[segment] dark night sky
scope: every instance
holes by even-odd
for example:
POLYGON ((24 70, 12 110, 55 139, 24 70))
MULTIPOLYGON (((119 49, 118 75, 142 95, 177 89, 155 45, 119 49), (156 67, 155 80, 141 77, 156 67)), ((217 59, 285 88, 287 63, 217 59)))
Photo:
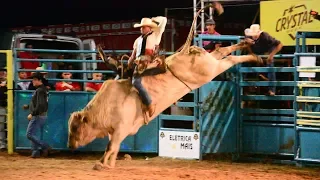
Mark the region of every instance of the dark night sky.
POLYGON ((41 25, 56 24, 90 22, 105 21, 111 21, 137 19, 146 16, 164 15, 164 7, 193 7, 193 0, 159 0, 161 1, 133 0, 130 1, 126 0, 84 0, 49 0, 45 1, 35 0, 11 0, 7 6, 2 6, 0 13, 2 20, 2 27, 16 27, 30 25, 41 25))

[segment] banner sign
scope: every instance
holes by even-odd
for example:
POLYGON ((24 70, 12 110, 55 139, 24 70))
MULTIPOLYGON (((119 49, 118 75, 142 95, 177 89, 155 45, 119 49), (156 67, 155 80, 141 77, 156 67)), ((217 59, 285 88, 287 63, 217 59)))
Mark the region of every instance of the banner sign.
POLYGON ((159 133, 159 156, 162 157, 180 158, 185 159, 200 159, 200 134, 199 132, 171 131, 166 131, 160 130, 159 133))
MULTIPOLYGON (((279 1, 264 1, 260 2, 260 20, 261 30, 268 32, 272 36, 281 41, 283 45, 288 46, 292 46, 296 44, 295 40, 296 32, 299 31, 309 31, 320 32, 320 21, 313 18, 313 16, 309 14, 311 10, 320 11, 320 4, 319 0, 303 0, 305 1, 297 0, 283 0, 279 1)), ((307 45, 320 45, 320 39, 307 39, 307 45)))

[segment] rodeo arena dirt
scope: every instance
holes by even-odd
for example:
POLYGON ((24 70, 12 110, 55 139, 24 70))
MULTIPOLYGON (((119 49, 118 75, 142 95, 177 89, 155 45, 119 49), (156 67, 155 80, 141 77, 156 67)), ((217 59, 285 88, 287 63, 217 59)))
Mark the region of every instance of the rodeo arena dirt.
POLYGON ((0 165, 1 179, 6 180, 21 180, 30 179, 34 180, 53 179, 70 180, 68 179, 85 180, 101 179, 156 180, 164 179, 173 180, 179 179, 202 180, 234 180, 239 179, 247 180, 251 179, 258 180, 313 180, 320 179, 320 168, 297 168, 293 166, 273 165, 266 163, 234 163, 223 160, 202 160, 204 161, 168 159, 157 157, 132 156, 132 158, 128 155, 121 155, 116 168, 99 171, 92 170, 92 166, 100 155, 74 154, 53 153, 49 158, 43 159, 30 159, 26 153, 15 154, 10 156, 3 152, 0 155, 0 165))

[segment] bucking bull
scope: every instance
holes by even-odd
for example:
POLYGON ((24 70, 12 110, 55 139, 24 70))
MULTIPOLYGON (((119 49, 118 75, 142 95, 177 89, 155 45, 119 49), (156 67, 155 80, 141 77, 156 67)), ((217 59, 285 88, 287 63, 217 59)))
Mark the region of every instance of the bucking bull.
POLYGON ((254 62, 261 63, 261 58, 253 54, 238 56, 228 55, 233 52, 251 46, 244 41, 238 44, 221 48, 211 53, 209 53, 203 49, 195 46, 190 46, 193 36, 193 27, 195 23, 193 23, 188 37, 186 42, 181 50, 168 57, 163 61, 154 61, 149 66, 156 66, 163 62, 165 63, 166 71, 160 74, 151 76, 143 76, 142 83, 152 98, 153 102, 157 105, 152 117, 146 116, 141 100, 138 93, 132 85, 130 80, 125 79, 115 80, 108 80, 104 82, 101 88, 83 110, 72 113, 69 120, 69 128, 68 147, 74 149, 88 144, 97 138, 109 137, 109 142, 104 154, 98 162, 94 165, 94 169, 99 170, 105 168, 111 168, 115 167, 117 155, 119 151, 121 142, 128 136, 136 134, 140 128, 148 122, 152 120, 163 111, 192 90, 196 89, 209 82, 218 75, 224 72, 236 64, 247 62, 254 62))

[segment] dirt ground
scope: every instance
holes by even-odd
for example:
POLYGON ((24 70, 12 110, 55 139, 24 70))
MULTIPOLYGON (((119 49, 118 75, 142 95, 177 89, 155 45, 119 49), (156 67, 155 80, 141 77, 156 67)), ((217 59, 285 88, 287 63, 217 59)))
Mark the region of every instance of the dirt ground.
POLYGON ((102 154, 96 154, 92 155, 84 154, 56 153, 47 158, 32 159, 28 157, 29 154, 23 153, 15 154, 10 156, 5 152, 0 152, 0 180, 18 180, 23 179, 42 180, 46 178, 53 180, 57 179, 68 180, 98 180, 102 179, 115 180, 161 180, 159 179, 172 180, 177 179, 204 180, 208 179, 213 180, 227 179, 228 180, 238 180, 242 179, 247 180, 253 179, 274 180, 278 179, 281 180, 311 180, 320 179, 320 168, 299 168, 294 166, 284 165, 276 165, 257 163, 233 163, 230 161, 213 161, 204 160, 200 162, 192 160, 181 160, 156 157, 145 158, 144 156, 140 157, 132 155, 132 160, 126 160, 122 158, 117 161, 117 167, 114 169, 105 169, 101 171, 96 171, 92 169, 95 162, 99 159, 102 154))

